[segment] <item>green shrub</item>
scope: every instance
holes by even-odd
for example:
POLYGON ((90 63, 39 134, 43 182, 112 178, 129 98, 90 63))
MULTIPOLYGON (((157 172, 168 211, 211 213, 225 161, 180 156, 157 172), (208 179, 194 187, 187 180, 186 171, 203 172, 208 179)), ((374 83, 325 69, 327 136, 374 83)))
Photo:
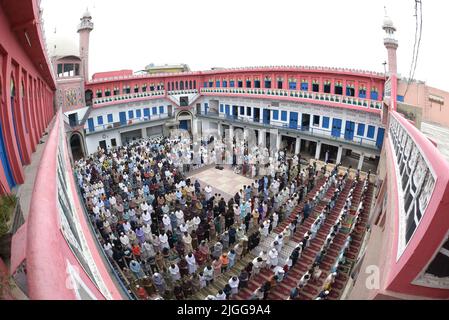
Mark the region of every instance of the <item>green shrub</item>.
POLYGON ((1 237, 7 233, 9 229, 8 222, 9 222, 14 211, 15 207, 17 203, 17 197, 14 195, 6 195, 0 197, 0 237, 1 237))

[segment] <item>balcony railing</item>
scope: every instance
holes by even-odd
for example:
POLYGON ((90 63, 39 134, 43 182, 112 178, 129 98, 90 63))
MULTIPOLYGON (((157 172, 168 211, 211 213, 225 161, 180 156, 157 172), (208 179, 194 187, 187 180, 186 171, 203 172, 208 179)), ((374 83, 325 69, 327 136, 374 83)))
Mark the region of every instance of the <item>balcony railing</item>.
POLYGON ((93 104, 96 105, 109 103, 114 102, 128 101, 128 100, 144 98, 161 97, 165 96, 165 92, 164 90, 161 90, 157 91, 153 91, 134 93, 125 94, 119 95, 107 96, 99 98, 94 98, 93 100, 93 104))
POLYGON ((201 88, 200 90, 201 94, 236 94, 234 95, 244 94, 257 96, 261 96, 263 95, 268 96, 303 99, 326 102, 337 103, 346 105, 374 110, 382 110, 382 102, 373 100, 348 96, 314 92, 293 90, 270 89, 254 88, 201 88))
POLYGON ((90 127, 85 127, 86 131, 86 134, 89 134, 102 131, 125 127, 153 121, 157 120, 173 118, 173 116, 169 116, 166 112, 165 114, 154 115, 147 117, 136 118, 130 119, 127 120, 126 123, 116 122, 100 125, 94 126, 94 130, 92 131, 88 128, 90 127))
POLYGON ((198 94, 198 90, 196 89, 189 89, 185 90, 175 90, 167 91, 167 94, 170 95, 179 95, 194 94, 198 94))
POLYGON ((263 122, 263 118, 255 119, 246 117, 220 114, 207 112, 201 112, 196 115, 212 118, 231 121, 239 123, 243 125, 254 125, 271 129, 281 129, 291 131, 303 135, 312 136, 318 138, 323 138, 360 146, 366 147, 378 151, 380 147, 376 145, 376 140, 363 137, 359 137, 355 135, 355 132, 352 132, 352 136, 350 139, 351 133, 340 130, 340 132, 318 128, 311 126, 304 126, 298 125, 296 126, 279 122, 275 123, 269 122, 270 123, 263 122))

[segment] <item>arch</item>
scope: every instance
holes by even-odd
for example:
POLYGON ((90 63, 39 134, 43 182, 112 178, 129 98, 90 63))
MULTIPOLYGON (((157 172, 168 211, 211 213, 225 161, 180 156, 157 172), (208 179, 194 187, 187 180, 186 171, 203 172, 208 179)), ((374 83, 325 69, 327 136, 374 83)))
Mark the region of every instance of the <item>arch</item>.
MULTIPOLYGON (((12 170, 12 166, 9 159, 4 137, 4 130, 3 121, 0 121, 0 163, 3 169, 6 181, 7 187, 1 180, 1 186, 0 193, 6 193, 12 188, 16 185, 12 170)), ((2 88, 3 88, 3 80, 0 73, 0 110, 4 110, 4 100, 2 88)), ((1 114, 0 117, 1 119, 1 114)))
POLYGON ((192 80, 190 80, 189 83, 189 89, 193 89, 192 84, 192 80))
POLYGON ((93 98, 93 93, 91 89, 89 89, 85 91, 85 98, 86 106, 92 106, 93 98))
POLYGON ((184 111, 180 111, 177 115, 177 119, 179 119, 181 117, 191 117, 189 118, 193 119, 193 116, 191 112, 190 111, 182 110, 184 111))
POLYGON ((84 141, 81 134, 77 131, 74 131, 70 137, 69 142, 73 160, 76 161, 84 157, 85 156, 84 147, 84 141))
POLYGON ((20 103, 18 99, 17 91, 13 74, 11 74, 10 85, 10 104, 12 117, 13 127, 13 131, 15 138, 16 143, 20 158, 21 163, 23 164, 25 163, 24 158, 23 149, 24 145, 20 140, 20 132, 18 131, 22 129, 19 120, 22 114, 20 111, 20 103))
POLYGON ((187 89, 188 89, 188 84, 187 80, 185 81, 184 82, 184 88, 187 89))
POLYGON ((168 91, 172 91, 170 89, 170 82, 168 82, 168 91))
POLYGON ((182 81, 180 81, 180 88, 178 89, 183 90, 184 90, 184 82, 182 81))

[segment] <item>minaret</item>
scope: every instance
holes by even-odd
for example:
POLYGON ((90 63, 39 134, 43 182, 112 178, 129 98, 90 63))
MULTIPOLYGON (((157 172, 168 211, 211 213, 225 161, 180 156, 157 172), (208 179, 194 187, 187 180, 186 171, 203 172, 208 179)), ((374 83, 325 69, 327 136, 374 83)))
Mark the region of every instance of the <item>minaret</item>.
POLYGON ((82 74, 84 78, 84 81, 88 81, 89 77, 88 69, 89 67, 89 37, 90 33, 93 29, 93 23, 91 20, 92 18, 87 8, 81 19, 80 18, 81 22, 78 27, 78 33, 80 34, 79 39, 79 43, 80 57, 82 65, 82 74))
POLYGON ((396 30, 390 17, 388 17, 386 11, 382 27, 385 32, 384 44, 387 49, 388 53, 388 57, 389 75, 397 75, 397 58, 396 53, 398 46, 398 42, 395 38, 394 34, 396 30))

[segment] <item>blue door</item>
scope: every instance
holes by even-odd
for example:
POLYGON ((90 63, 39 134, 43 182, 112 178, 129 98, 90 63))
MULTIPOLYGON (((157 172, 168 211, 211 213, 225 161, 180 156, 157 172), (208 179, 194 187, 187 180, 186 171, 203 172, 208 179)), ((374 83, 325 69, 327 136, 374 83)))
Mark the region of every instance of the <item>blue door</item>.
POLYGON ((0 120, 0 161, 3 167, 4 172, 10 189, 14 187, 16 184, 14 180, 12 172, 7 155, 4 142, 2 128, 2 124, 0 120))
POLYGON ((180 120, 179 128, 181 129, 188 130, 188 125, 187 120, 180 120))
POLYGON ((290 117, 289 128, 296 129, 298 128, 298 113, 296 112, 290 112, 290 117))
POLYGON ((346 121, 345 134, 345 139, 348 140, 352 141, 354 136, 355 124, 354 122, 350 121, 346 121))
POLYGON ((378 128, 378 133, 376 143, 376 145, 380 150, 383 144, 384 136, 384 131, 386 131, 382 128, 378 128))
POLYGON ((334 118, 332 124, 332 136, 337 137, 339 138, 341 133, 341 129, 342 121, 341 119, 334 118))
POLYGON ((263 123, 266 124, 270 124, 270 110, 268 109, 263 109, 263 123))
POLYGON ((126 112, 120 112, 119 115, 120 125, 126 125, 126 112))
POLYGON ((93 118, 88 118, 88 126, 89 132, 93 132, 95 131, 93 118))
POLYGON ((225 111, 226 117, 229 117, 231 115, 230 110, 230 106, 229 105, 225 105, 225 111))

